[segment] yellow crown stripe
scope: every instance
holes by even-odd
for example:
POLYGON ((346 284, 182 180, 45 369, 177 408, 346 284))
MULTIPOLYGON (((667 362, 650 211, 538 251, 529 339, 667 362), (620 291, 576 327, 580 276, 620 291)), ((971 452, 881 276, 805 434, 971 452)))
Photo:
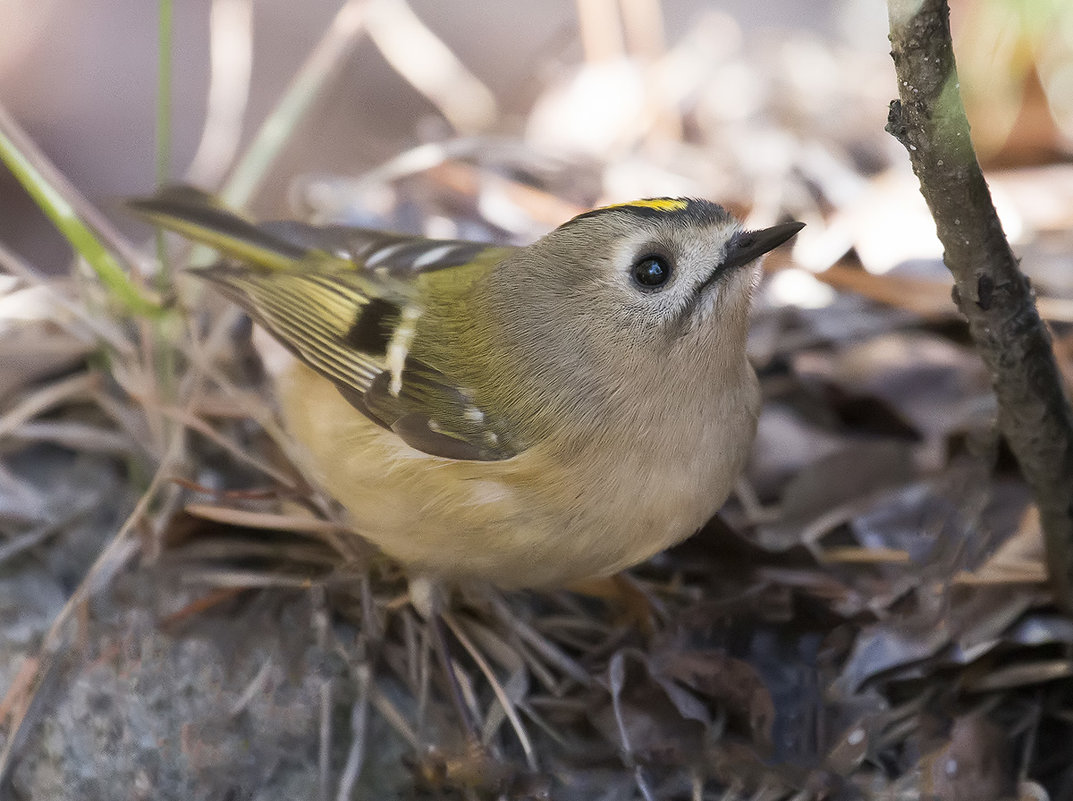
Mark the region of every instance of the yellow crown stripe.
POLYGON ((688 200, 677 198, 652 198, 632 201, 623 203, 613 204, 601 207, 597 210, 607 210, 619 208, 645 208, 665 212, 683 211, 690 205, 688 200))

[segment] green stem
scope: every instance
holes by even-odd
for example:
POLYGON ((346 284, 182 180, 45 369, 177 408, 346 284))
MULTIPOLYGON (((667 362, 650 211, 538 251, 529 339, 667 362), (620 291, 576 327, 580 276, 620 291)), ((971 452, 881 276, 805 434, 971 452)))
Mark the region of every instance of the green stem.
POLYGON ((93 230, 79 217, 74 207, 55 185, 49 181, 27 154, 35 149, 13 119, 0 106, 0 158, 31 197, 72 246, 86 261, 112 296, 134 314, 157 317, 165 311, 160 304, 143 293, 131 280, 127 272, 113 253, 101 241, 93 230))

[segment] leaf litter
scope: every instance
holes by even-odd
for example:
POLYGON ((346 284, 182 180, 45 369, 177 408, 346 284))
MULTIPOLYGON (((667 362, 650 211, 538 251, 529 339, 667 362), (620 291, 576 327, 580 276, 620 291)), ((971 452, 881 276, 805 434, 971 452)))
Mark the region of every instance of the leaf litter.
MULTIPOLYGON (((559 74, 536 102, 524 138, 466 133, 421 146, 357 178, 303 177, 293 191, 303 216, 436 234, 522 242, 598 201, 668 192, 715 197, 757 225, 794 217, 809 223, 792 255, 775 254, 758 296, 750 348, 766 396, 753 458, 734 499, 700 534, 624 575, 577 590, 505 593, 474 585, 454 588, 444 620, 449 672, 437 661, 434 629, 410 604, 404 573, 348 533, 345 518, 294 468, 242 325, 215 297, 199 296, 175 336, 158 342, 140 325, 112 317, 83 280, 39 279, 28 267, 0 258, 11 279, 0 286, 5 355, 0 365, 0 643, 2 778, 22 796, 177 798, 257 797, 660 799, 999 799, 1068 797, 1073 768, 1053 747, 1073 739, 1073 623, 1055 607, 1046 583, 1038 514, 994 426, 994 406, 984 373, 953 310, 930 228, 916 236, 920 204, 910 175, 859 108, 881 108, 895 87, 881 80, 835 81, 831 68, 854 63, 864 76, 889 76, 880 62, 799 36, 766 43, 766 60, 748 58, 727 18, 711 14, 654 59, 624 51, 620 70, 589 60, 559 74), (595 89, 634 92, 647 126, 613 118, 586 130, 584 102, 595 89), (707 76, 721 71, 757 86, 777 117, 721 103, 707 76), (159 390, 159 347, 175 347, 176 392, 159 390), (649 83, 674 75, 677 94, 651 102, 649 83), (780 69, 785 60, 811 64, 811 81, 780 69), (564 145, 565 121, 580 122, 587 138, 564 145), (869 215, 894 186, 901 201, 869 215)), ((1070 253, 1069 220, 1027 202, 1017 206, 1025 252, 1070 253)), ((1003 174, 1015 199, 1061 184, 1058 165, 1003 174)), ((1040 281, 1043 306, 1060 325, 1071 288, 1053 268, 1040 281)), ((1068 334, 1056 327, 1063 370, 1073 370, 1068 334)), ((430 96, 458 117, 458 96, 430 96)), ((407 76, 406 50, 395 50, 396 70, 407 76)))

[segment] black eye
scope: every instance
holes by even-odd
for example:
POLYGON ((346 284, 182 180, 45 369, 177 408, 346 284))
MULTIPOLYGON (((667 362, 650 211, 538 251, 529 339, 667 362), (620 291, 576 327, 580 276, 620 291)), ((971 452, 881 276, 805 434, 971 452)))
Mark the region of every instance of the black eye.
POLYGON ((642 289, 655 289, 667 283, 671 276, 672 271, 669 260, 661 256, 652 255, 643 257, 635 263, 632 269, 632 276, 634 280, 642 289))

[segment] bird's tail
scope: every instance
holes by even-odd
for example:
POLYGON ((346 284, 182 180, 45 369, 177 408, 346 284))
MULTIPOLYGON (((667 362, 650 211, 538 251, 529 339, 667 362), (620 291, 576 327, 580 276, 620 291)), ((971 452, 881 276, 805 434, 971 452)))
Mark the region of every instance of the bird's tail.
POLYGON ((151 197, 127 200, 127 205, 133 212, 154 224, 212 248, 224 255, 269 270, 287 269, 310 254, 309 249, 280 237, 224 206, 210 194, 186 185, 173 185, 164 188, 151 197))

